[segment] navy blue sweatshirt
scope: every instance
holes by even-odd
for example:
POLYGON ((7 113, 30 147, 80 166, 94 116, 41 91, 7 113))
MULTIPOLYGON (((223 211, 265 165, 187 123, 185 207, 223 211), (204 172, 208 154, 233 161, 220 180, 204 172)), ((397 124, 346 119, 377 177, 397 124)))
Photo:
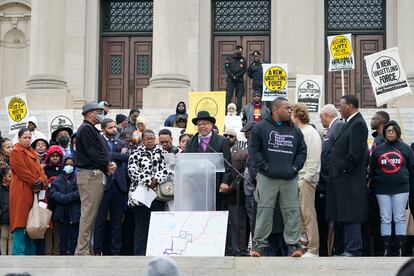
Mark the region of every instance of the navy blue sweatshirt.
POLYGON ((290 180, 297 176, 297 172, 302 169, 307 157, 307 149, 301 130, 287 122, 279 123, 274 121, 269 117, 256 124, 252 131, 252 137, 249 151, 252 155, 252 163, 259 173, 272 178, 290 180))
POLYGON ((397 141, 393 143, 386 142, 375 147, 371 155, 370 169, 370 173, 374 190, 376 194, 385 194, 390 195, 409 192, 410 185, 413 185, 414 177, 414 152, 408 145, 401 141, 397 141))

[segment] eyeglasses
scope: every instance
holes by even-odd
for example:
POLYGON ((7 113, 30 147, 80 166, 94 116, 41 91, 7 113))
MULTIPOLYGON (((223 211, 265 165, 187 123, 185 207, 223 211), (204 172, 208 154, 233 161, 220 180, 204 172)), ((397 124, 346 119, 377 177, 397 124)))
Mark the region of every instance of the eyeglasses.
POLYGON ((230 134, 223 134, 224 137, 229 138, 235 138, 235 136, 230 134))

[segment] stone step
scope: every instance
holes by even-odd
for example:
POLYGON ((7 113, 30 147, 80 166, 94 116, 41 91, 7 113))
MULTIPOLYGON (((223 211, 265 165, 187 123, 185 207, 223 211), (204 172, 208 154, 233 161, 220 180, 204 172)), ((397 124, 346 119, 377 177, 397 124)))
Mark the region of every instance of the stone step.
MULTIPOLYGON (((234 275, 238 276, 279 275, 300 276, 304 275, 333 276, 351 275, 356 276, 369 275, 388 276, 395 275, 399 268, 411 258, 401 257, 362 257, 358 258, 336 257, 304 258, 278 257, 259 258, 241 257, 176 257, 175 259, 183 276, 227 276, 234 275)), ((146 265, 152 257, 140 257, 124 256, 120 257, 110 256, 84 256, 80 257, 68 256, 35 256, 29 257, 1 256, 0 261, 0 274, 29 272, 31 276, 114 276, 145 275, 146 265)))

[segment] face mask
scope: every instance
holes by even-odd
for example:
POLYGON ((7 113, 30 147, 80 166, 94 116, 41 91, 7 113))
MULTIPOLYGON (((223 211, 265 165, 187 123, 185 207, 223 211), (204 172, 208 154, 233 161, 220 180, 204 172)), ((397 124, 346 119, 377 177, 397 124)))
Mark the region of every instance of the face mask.
POLYGON ((60 145, 65 146, 67 146, 70 140, 71 139, 67 136, 63 136, 58 140, 60 141, 58 141, 60 145))
POLYGON ((96 114, 96 118, 100 124, 104 119, 105 117, 104 118, 104 114, 96 114))
POLYGON ((46 154, 46 152, 39 152, 36 154, 40 157, 44 157, 46 154))
POLYGON ((74 167, 70 165, 65 165, 63 169, 66 174, 70 174, 74 171, 74 167))

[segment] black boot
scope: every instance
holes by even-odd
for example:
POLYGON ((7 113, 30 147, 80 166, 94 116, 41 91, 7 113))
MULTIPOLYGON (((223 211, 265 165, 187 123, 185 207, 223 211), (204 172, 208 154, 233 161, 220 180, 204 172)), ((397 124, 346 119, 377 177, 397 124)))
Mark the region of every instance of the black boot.
POLYGON ((406 236, 402 235, 396 235, 396 240, 398 244, 398 256, 403 256, 403 254, 405 246, 405 240, 406 236))
POLYGON ((381 236, 381 239, 383 244, 384 250, 384 255, 382 256, 390 256, 390 252, 391 236, 381 236))

